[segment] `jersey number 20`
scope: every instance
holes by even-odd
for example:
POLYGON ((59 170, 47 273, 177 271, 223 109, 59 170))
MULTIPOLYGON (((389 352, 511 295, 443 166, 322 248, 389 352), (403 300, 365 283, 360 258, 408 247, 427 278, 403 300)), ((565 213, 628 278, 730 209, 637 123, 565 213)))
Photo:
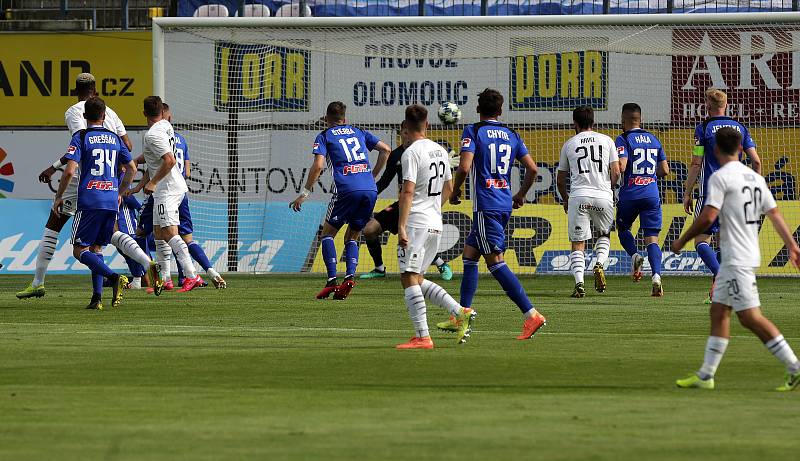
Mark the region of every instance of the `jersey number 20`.
POLYGON ((103 176, 105 171, 105 166, 107 165, 110 171, 110 176, 114 178, 115 174, 114 167, 116 162, 117 150, 102 149, 98 148, 92 150, 92 154, 95 166, 91 169, 90 174, 94 176, 103 176))

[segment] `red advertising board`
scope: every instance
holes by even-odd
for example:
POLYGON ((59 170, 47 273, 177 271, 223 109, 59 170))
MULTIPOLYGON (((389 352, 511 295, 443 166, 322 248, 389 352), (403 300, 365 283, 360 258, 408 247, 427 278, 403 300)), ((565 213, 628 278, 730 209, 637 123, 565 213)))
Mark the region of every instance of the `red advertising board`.
POLYGON ((673 29, 672 36, 674 48, 698 53, 692 56, 672 56, 672 90, 671 119, 673 123, 692 125, 707 116, 704 100, 704 91, 712 86, 728 93, 729 109, 728 115, 754 125, 761 124, 795 126, 800 122, 800 52, 765 53, 764 49, 788 49, 791 43, 800 44, 800 31, 775 28, 757 28, 747 29, 693 27, 673 29))

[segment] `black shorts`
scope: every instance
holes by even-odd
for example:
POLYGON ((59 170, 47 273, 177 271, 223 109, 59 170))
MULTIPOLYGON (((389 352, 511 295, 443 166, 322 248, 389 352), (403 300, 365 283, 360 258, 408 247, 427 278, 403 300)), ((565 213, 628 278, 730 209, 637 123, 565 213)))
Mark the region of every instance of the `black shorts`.
POLYGON ((381 227, 382 231, 388 231, 392 234, 396 235, 398 233, 399 211, 399 202, 395 202, 379 212, 374 214, 374 217, 381 227))

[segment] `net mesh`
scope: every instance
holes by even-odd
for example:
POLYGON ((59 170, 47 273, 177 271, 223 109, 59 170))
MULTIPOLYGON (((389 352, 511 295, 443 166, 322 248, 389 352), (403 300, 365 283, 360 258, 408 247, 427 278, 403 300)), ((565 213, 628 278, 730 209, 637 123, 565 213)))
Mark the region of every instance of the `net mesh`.
MULTIPOLYGON (((442 102, 458 103, 465 115, 456 127, 433 123, 428 137, 457 152, 464 124, 477 122, 477 93, 487 87, 498 88, 506 97, 502 120, 520 133, 539 166, 540 176, 527 197, 529 204, 514 213, 507 232, 507 260, 520 273, 556 273, 569 271, 566 220, 555 186, 555 171, 561 146, 572 134, 571 109, 584 103, 594 107, 598 130, 615 138, 621 131, 619 123, 621 104, 637 101, 643 108, 644 127, 661 139, 673 173, 659 182, 664 209, 660 243, 665 251, 663 267, 666 273, 700 274, 707 270, 693 250, 678 256, 669 252, 669 245, 693 219, 682 210, 683 186, 691 160, 694 127, 706 117, 703 92, 712 85, 729 93, 728 114, 749 127, 762 158, 763 172, 793 231, 800 225, 796 185, 800 80, 800 24, 763 24, 570 26, 224 27, 164 27, 165 99, 173 108, 176 127, 186 136, 190 149, 193 176, 189 179, 196 238, 204 244, 219 269, 261 272, 325 271, 317 241, 327 207, 332 179, 325 172, 301 213, 292 213, 287 206, 302 189, 312 160, 311 143, 323 127, 319 119, 330 100, 346 102, 348 122, 372 131, 393 148, 399 142, 397 131, 406 104, 422 103, 434 114, 442 102)), ((471 205, 468 200, 457 206, 446 205, 442 256, 459 272, 460 253, 471 225, 471 205)), ((784 246, 767 221, 761 228, 762 274, 789 275, 784 246)), ((609 272, 628 272, 631 262, 613 235, 609 272)), ((396 237, 386 234, 383 257, 389 271, 396 270, 396 237)), ((379 196, 378 210, 396 201, 397 189, 393 184, 379 196)), ((373 263, 362 245, 360 270, 369 271, 373 263)), ((515 167, 514 188, 524 174, 515 167)))

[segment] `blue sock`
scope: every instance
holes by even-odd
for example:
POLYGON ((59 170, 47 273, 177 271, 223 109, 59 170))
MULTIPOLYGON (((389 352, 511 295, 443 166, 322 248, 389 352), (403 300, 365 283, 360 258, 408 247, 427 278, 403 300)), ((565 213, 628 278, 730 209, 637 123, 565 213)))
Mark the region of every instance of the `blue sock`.
POLYGON ((115 274, 105 263, 102 256, 94 253, 88 250, 86 250, 80 254, 79 260, 91 270, 93 274, 98 274, 104 277, 113 278, 115 274))
POLYGON ((322 255, 326 266, 328 279, 336 278, 337 274, 337 256, 333 237, 327 236, 322 238, 321 244, 322 248, 322 255))
POLYGON ((638 252, 635 241, 634 237, 630 230, 618 232, 619 241, 630 257, 634 256, 638 252))
POLYGON ((350 240, 345 243, 346 274, 346 277, 354 276, 357 268, 359 256, 359 247, 358 243, 354 240, 350 240))
POLYGON ((92 273, 93 294, 100 296, 102 295, 103 291, 104 277, 99 274, 92 273))
POLYGON ((207 257, 201 246, 194 241, 192 241, 188 246, 189 252, 192 258, 200 264, 203 269, 207 271, 211 266, 210 262, 207 257))
POLYGON ((701 257, 703 261, 708 268, 715 277, 719 270, 719 262, 716 255, 715 251, 711 248, 709 244, 705 242, 700 242, 696 247, 696 251, 701 257))
POLYGON ((463 273, 460 291, 460 305, 466 307, 471 307, 473 302, 474 296, 477 290, 479 277, 478 272, 478 261, 464 258, 463 261, 463 273))
POLYGON ((649 244, 647 248, 648 257, 651 268, 652 274, 661 274, 661 269, 662 253, 659 244, 654 242, 649 244))
POLYGON ((123 254, 123 256, 130 271, 133 277, 142 277, 145 272, 143 266, 134 260, 123 254))
POLYGON ((515 303, 523 314, 534 308, 518 279, 511 271, 508 267, 505 262, 501 262, 489 267, 489 270, 499 283, 506 293, 509 298, 515 303))

